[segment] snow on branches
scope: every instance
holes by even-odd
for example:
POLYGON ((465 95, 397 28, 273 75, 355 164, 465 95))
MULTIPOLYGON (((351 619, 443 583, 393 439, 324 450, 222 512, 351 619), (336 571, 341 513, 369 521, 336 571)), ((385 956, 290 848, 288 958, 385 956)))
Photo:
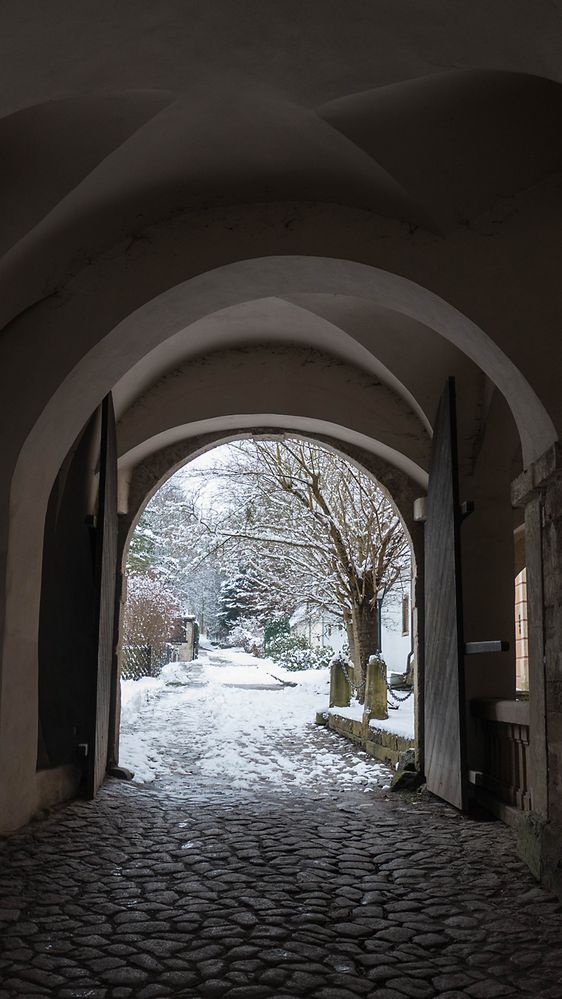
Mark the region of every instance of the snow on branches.
POLYGON ((128 564, 133 572, 153 572, 167 584, 185 611, 206 615, 213 631, 224 636, 239 623, 252 622, 250 630, 258 633, 270 619, 289 614, 303 603, 338 615, 346 627, 359 686, 369 654, 376 652, 377 599, 409 589, 411 568, 409 544, 396 509, 371 477, 339 454, 308 441, 252 439, 223 446, 200 462, 196 460, 167 482, 146 508, 131 544, 128 564))
POLYGON ((153 573, 134 573, 128 576, 124 619, 123 640, 123 674, 135 678, 142 675, 155 675, 163 663, 163 653, 172 633, 174 622, 179 614, 179 606, 175 596, 163 580, 153 573))
MULTIPOLYGON (((302 440, 269 441, 256 439, 232 444, 221 450, 220 462, 199 474, 195 468, 190 475, 212 475, 221 488, 217 489, 218 503, 200 511, 199 560, 217 559, 225 572, 236 576, 242 570, 252 578, 257 601, 283 612, 303 602, 340 615, 347 629, 356 669, 362 674, 369 655, 375 651, 377 599, 409 587, 411 568, 409 544, 396 510, 370 476, 334 452, 302 440)), ((257 617, 257 609, 248 606, 247 611, 257 617)))

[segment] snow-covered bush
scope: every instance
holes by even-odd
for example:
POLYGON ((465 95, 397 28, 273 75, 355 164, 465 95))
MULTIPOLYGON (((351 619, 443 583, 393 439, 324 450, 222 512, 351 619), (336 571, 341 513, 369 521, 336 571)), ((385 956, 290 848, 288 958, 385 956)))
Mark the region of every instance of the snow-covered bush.
POLYGON ((304 636, 282 633, 268 643, 267 655, 278 665, 290 671, 324 668, 328 666, 334 654, 333 649, 329 647, 311 647, 304 636))
POLYGON ((228 632, 225 642, 226 647, 233 648, 241 648, 246 652, 258 656, 262 652, 263 638, 263 630, 260 626, 259 622, 254 618, 240 618, 232 628, 228 632))
POLYGON ((122 674, 125 679, 137 679, 144 676, 157 676, 166 659, 166 645, 170 637, 174 621, 180 611, 175 596, 161 579, 154 574, 131 573, 127 578, 127 587, 124 618, 123 641, 122 674))

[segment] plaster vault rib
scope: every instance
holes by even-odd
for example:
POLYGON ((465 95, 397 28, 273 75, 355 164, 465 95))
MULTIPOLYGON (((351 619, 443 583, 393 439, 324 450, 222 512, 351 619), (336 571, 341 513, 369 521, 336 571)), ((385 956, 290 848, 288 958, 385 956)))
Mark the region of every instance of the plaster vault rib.
MULTIPOLYGON (((114 390, 114 399, 119 419, 126 419, 128 409, 136 406, 146 392, 151 392, 157 381, 170 371, 187 363, 194 357, 193 344, 197 337, 205 341, 205 357, 223 349, 228 349, 231 343, 241 347, 263 347, 264 343, 275 345, 285 343, 293 347, 316 350, 358 368, 382 382, 404 400, 430 436, 432 432, 428 414, 404 382, 372 351, 362 344, 359 339, 334 322, 304 305, 281 298, 259 299, 213 313, 172 337, 151 354, 151 383, 142 383, 134 394, 131 379, 125 378, 114 390)), ((201 359, 201 353, 197 352, 197 358, 201 359)))
MULTIPOLYGON (((520 435, 524 464, 527 465, 544 453, 558 437, 553 422, 534 390, 521 372, 499 346, 478 326, 454 307, 427 289, 402 276, 363 264, 332 258, 292 256, 276 256, 246 260, 223 266, 174 287, 129 316, 102 342, 105 346, 116 335, 119 339, 122 357, 125 348, 139 351, 139 342, 152 340, 153 345, 120 379, 117 389, 127 394, 131 377, 149 378, 151 361, 157 359, 157 349, 163 341, 179 334, 198 320, 222 309, 258 298, 288 296, 302 293, 341 294, 364 299, 423 324, 449 341, 481 368, 504 396, 512 412, 520 435), (154 336, 157 325, 160 335, 154 336)), ((99 344, 88 357, 98 365, 99 344)))
POLYGON ((146 458, 167 446, 180 443, 201 435, 223 432, 227 434, 235 430, 246 431, 249 437, 255 428, 271 428, 273 434, 284 435, 314 433, 331 437, 359 448, 382 458, 389 464, 399 469, 423 490, 427 490, 428 474, 419 464, 384 443, 353 429, 324 420, 319 420, 293 415, 265 413, 224 415, 213 419, 194 421, 158 434, 135 446, 121 455, 119 461, 120 470, 126 474, 146 458))

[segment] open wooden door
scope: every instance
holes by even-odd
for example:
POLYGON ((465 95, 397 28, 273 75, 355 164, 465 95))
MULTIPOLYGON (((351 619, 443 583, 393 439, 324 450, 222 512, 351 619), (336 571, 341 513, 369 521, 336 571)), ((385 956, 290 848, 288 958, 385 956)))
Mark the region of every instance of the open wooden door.
POLYGON ((463 630, 460 549, 460 531, 461 515, 459 503, 455 397, 455 379, 450 378, 441 397, 434 428, 425 524, 425 769, 428 790, 462 810, 467 808, 467 787, 465 759, 464 644, 463 630))
POLYGON ((102 403, 101 416, 101 437, 98 505, 95 536, 95 575, 97 602, 97 626, 98 644, 97 667, 94 688, 94 711, 91 723, 91 740, 88 746, 86 792, 92 798, 103 781, 106 770, 108 754, 108 737, 112 679, 117 545, 117 462, 115 420, 112 397, 108 395, 102 403))

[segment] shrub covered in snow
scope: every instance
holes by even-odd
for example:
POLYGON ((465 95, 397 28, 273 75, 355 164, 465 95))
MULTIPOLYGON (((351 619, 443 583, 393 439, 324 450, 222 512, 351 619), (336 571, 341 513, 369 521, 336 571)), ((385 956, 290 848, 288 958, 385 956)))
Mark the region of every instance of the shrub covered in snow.
POLYGON ((226 647, 233 648, 241 648, 246 652, 258 656, 262 650, 263 638, 263 630, 255 618, 247 618, 241 617, 229 631, 225 643, 226 647))
POLYGON ((124 618, 122 672, 124 679, 138 679, 145 676, 157 676, 160 669, 167 660, 167 645, 179 608, 173 593, 161 578, 152 573, 141 574, 133 573, 127 577, 127 586, 124 618))
POLYGON ((276 664, 290 671, 324 668, 328 666, 334 654, 333 649, 329 647, 313 647, 309 644, 304 636, 282 633, 268 643, 267 654, 276 664))

